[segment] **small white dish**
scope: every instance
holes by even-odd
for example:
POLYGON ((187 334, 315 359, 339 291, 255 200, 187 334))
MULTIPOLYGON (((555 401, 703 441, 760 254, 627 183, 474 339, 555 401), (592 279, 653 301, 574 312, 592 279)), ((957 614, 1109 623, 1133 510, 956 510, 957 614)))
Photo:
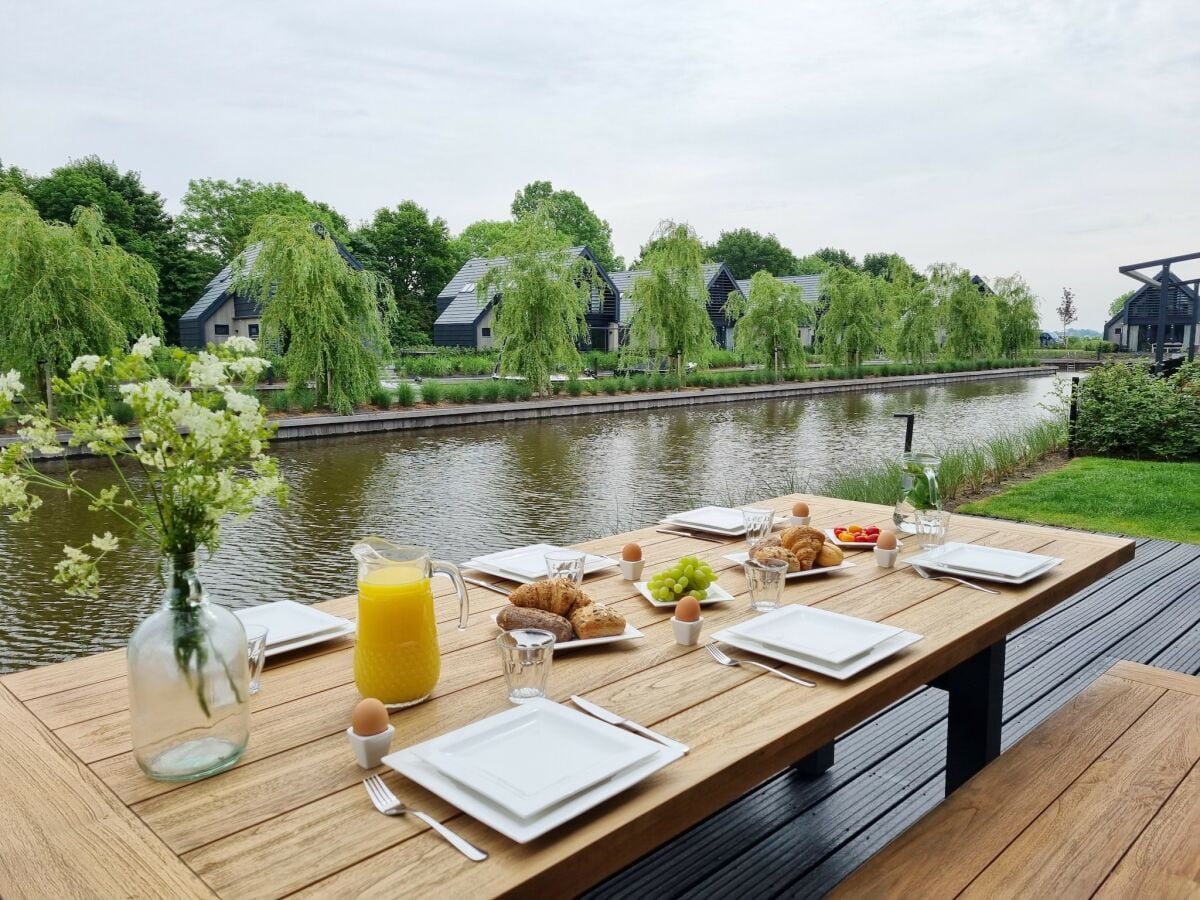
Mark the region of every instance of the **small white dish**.
POLYGON ((677 524, 700 530, 710 530, 717 533, 740 534, 745 532, 743 511, 739 509, 715 506, 708 506, 666 516, 667 519, 677 524))
POLYGON ((354 732, 352 727, 347 728, 346 732, 357 763, 361 768, 372 769, 382 764, 383 758, 389 753, 395 732, 394 725, 389 724, 385 731, 375 735, 361 736, 354 732))
POLYGON ((880 548, 876 546, 873 551, 876 564, 881 568, 890 569, 894 567, 899 554, 899 548, 887 549, 880 548))
POLYGON ((791 515, 788 520, 789 524, 794 527, 808 526, 810 524, 811 516, 799 516, 791 515))
POLYGON ((267 628, 267 640, 266 657, 299 649, 352 634, 356 629, 355 622, 291 600, 282 600, 234 610, 244 625, 258 625, 267 628))
MULTIPOLYGON (((734 600, 734 596, 714 581, 706 590, 706 599, 697 602, 702 606, 734 600)), ((640 594, 654 606, 660 608, 674 608, 677 604, 677 600, 666 601, 658 600, 651 595, 647 581, 635 582, 634 586, 640 594)))
MULTIPOLYGON (((855 563, 845 560, 837 566, 817 567, 796 572, 791 572, 786 575, 786 580, 792 580, 798 578, 827 574, 837 572, 856 567, 855 563)), ((748 551, 724 555, 724 558, 740 565, 744 563, 749 557, 748 551)))
MULTIPOLYGON (((625 631, 618 635, 585 639, 576 639, 564 642, 555 641, 554 648, 555 653, 566 651, 583 647, 594 646, 640 639, 646 635, 627 622, 625 631)), ((491 618, 494 624, 499 613, 492 613, 491 618)))
MULTIPOLYGON (((846 542, 838 539, 833 529, 825 529, 826 539, 831 543, 841 548, 859 550, 867 550, 874 549, 876 542, 846 542)), ((898 548, 901 544, 898 538, 898 548)))
POLYGON ((675 641, 682 646, 695 646, 698 642, 704 620, 703 617, 693 622, 683 622, 673 616, 671 622, 675 641))
POLYGON ((865 654, 881 643, 900 634, 902 629, 868 620, 836 613, 816 607, 795 604, 789 605, 731 626, 728 631, 757 643, 824 664, 840 667, 865 654))
POLYGON ((619 564, 622 576, 625 580, 632 581, 637 581, 641 578, 644 567, 645 561, 641 560, 631 561, 622 559, 619 564))
POLYGON ((712 639, 745 651, 763 656, 839 680, 846 680, 880 662, 922 639, 922 635, 904 632, 879 644, 868 653, 853 660, 841 667, 831 666, 758 643, 725 630, 712 635, 712 639))
POLYGON ((1050 557, 1005 550, 998 548, 978 548, 990 550, 998 554, 1016 554, 1020 556, 1038 557, 1042 560, 1037 567, 1019 576, 1011 576, 962 568, 943 561, 944 557, 967 545, 955 542, 949 542, 942 547, 923 553, 911 558, 908 562, 929 570, 951 575, 1014 585, 1024 584, 1048 572, 1063 562, 1062 558, 1050 557))
MULTIPOLYGON (((504 579, 524 583, 536 582, 547 578, 545 554, 565 551, 571 549, 543 543, 503 551, 474 558, 464 562, 460 568, 472 569, 504 579)), ((611 558, 585 553, 585 576, 600 571, 617 566, 617 562, 611 558)))

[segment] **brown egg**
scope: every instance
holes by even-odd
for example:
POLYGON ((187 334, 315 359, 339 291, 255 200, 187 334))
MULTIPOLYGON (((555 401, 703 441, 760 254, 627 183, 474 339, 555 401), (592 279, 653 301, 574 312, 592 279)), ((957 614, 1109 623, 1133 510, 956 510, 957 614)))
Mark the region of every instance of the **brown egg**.
POLYGON ((365 698, 358 703, 354 709, 351 723, 354 733, 363 737, 379 734, 387 730, 389 723, 388 713, 383 703, 376 698, 365 698))
POLYGON ((622 559, 625 561, 634 562, 642 560, 642 551, 639 545, 631 542, 625 545, 622 550, 622 559))
POLYGON ((695 622, 699 620, 701 616, 701 608, 699 602, 693 597, 689 595, 681 598, 678 602, 675 608, 675 618, 682 622, 695 622))
POLYGON ((885 550, 891 550, 896 549, 898 545, 897 536, 893 531, 887 530, 882 530, 879 534, 876 544, 877 548, 885 550))
POLYGON ((792 508, 792 515, 798 517, 805 517, 810 515, 810 510, 808 504, 802 501, 799 501, 794 504, 792 508))

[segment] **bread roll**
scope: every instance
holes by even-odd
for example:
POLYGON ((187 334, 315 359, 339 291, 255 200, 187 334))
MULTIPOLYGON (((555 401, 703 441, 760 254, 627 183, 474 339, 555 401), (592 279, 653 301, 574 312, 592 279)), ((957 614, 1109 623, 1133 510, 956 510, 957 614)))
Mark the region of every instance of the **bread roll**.
POLYGON ((570 621, 578 638, 585 639, 620 635, 625 631, 626 619, 610 607, 592 603, 577 608, 570 616, 570 621))
POLYGON ((499 611, 496 622, 505 631, 527 628, 539 629, 551 632, 557 642, 571 641, 574 637, 572 625, 567 619, 549 612, 534 608, 526 608, 509 605, 499 611))
POLYGON ((784 529, 781 534, 781 539, 783 546, 790 550, 798 559, 800 563, 800 570, 805 571, 811 569, 825 541, 825 536, 822 531, 808 526, 795 526, 784 529))
POLYGON ((759 545, 751 553, 752 558, 759 561, 772 559, 787 561, 789 573, 801 571, 801 563, 797 556, 791 551, 781 545, 759 545))
POLYGON ((844 554, 841 548, 831 543, 824 543, 821 547, 814 564, 817 567, 836 567, 841 565, 844 560, 844 554))
POLYGON ((509 599, 514 606, 540 609, 568 619, 573 611, 581 606, 591 604, 591 599, 569 579, 552 579, 522 585, 511 592, 509 599))

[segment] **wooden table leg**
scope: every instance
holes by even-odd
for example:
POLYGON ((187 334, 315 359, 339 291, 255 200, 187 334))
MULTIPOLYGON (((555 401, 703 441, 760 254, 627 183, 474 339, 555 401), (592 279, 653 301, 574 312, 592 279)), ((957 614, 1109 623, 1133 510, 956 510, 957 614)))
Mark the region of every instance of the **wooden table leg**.
POLYGON ((817 749, 794 764, 792 768, 803 777, 810 778, 818 777, 834 765, 834 742, 831 742, 817 749))
POLYGON ((1000 640, 964 661, 933 682, 931 686, 947 691, 949 695, 946 777, 945 793, 949 795, 999 755, 1001 746, 1005 654, 1006 640, 1000 640))

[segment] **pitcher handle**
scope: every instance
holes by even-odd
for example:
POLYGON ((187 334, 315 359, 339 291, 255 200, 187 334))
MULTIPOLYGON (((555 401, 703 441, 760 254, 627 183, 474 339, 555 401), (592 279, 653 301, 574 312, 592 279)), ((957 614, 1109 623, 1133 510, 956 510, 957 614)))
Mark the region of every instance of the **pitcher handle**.
POLYGON ((458 630, 466 630, 469 615, 468 596, 459 568, 454 563, 438 560, 431 560, 432 573, 444 575, 450 579, 458 595, 460 604, 460 614, 458 630))

